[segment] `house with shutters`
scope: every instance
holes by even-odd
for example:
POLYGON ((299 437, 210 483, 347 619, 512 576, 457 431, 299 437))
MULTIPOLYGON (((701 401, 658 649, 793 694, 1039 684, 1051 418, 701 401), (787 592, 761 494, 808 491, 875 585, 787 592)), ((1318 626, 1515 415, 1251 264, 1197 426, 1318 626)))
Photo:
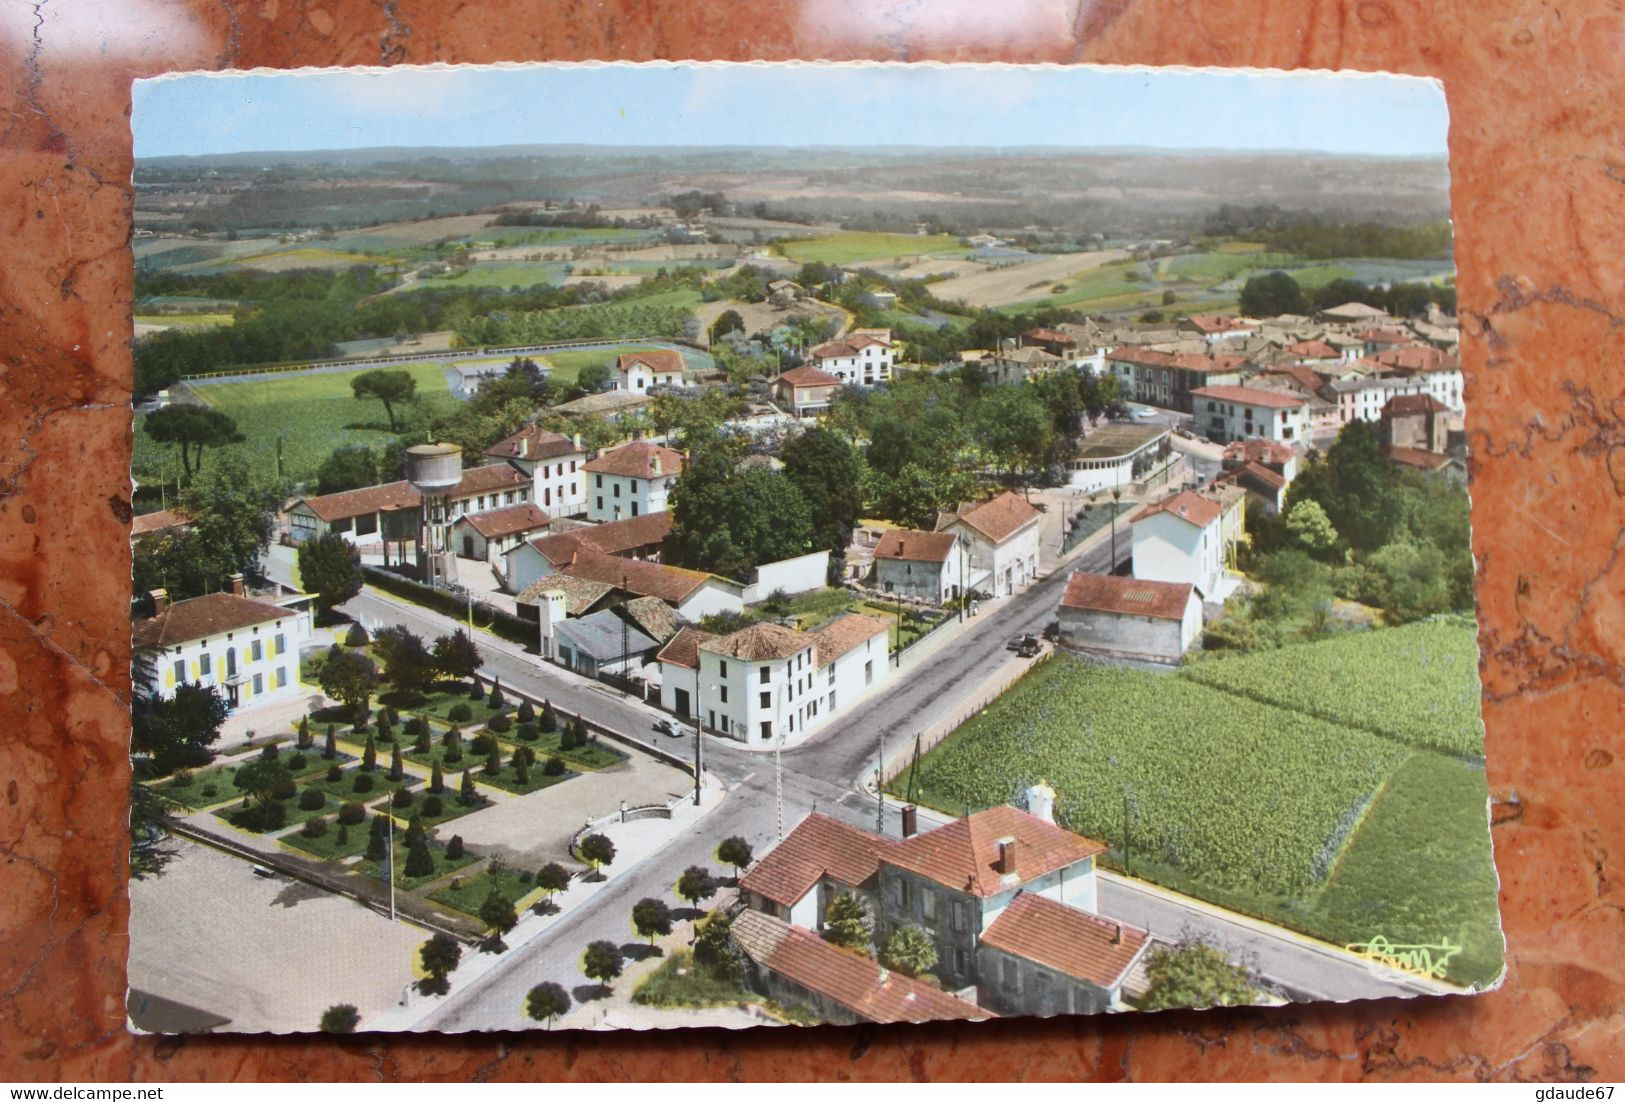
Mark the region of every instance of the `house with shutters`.
POLYGON ((1057 618, 1060 643, 1071 649, 1115 659, 1175 664, 1201 639, 1203 623, 1202 600, 1190 583, 1172 583, 1079 572, 1073 574, 1059 603, 1057 618))
POLYGON ((935 530, 944 533, 954 533, 967 544, 968 553, 963 585, 967 591, 984 592, 994 598, 1011 595, 1020 587, 1036 578, 1039 564, 1039 512, 1019 494, 1008 491, 974 507, 962 505, 956 512, 939 514, 935 530))
POLYGON ((233 590, 172 602, 162 588, 151 593, 155 614, 133 625, 133 645, 150 649, 154 658, 157 696, 170 699, 180 683, 195 683, 220 689, 232 711, 291 699, 300 695, 299 649, 311 637, 311 613, 247 597, 243 591, 240 577, 233 578, 233 590))
POLYGON ((892 375, 895 351, 889 329, 859 330, 816 346, 808 351, 808 364, 825 373, 839 378, 844 385, 871 386, 889 381, 892 375))
POLYGON ((489 462, 505 462, 530 475, 533 481, 531 501, 552 517, 578 516, 586 512, 585 477, 581 470, 589 459, 579 435, 569 436, 543 429, 536 425, 528 425, 488 448, 484 454, 489 462))
POLYGON ((648 349, 619 355, 616 362, 616 373, 612 380, 612 390, 636 394, 643 393, 657 386, 682 386, 684 382, 685 360, 680 352, 672 349, 648 349))
POLYGON ((1221 601, 1230 587, 1225 582, 1225 566, 1227 559, 1226 508, 1219 500, 1188 489, 1143 507, 1129 517, 1134 579, 1192 585, 1203 601, 1221 601))
POLYGON ((1450 409, 1429 394, 1410 394, 1392 397, 1383 408, 1377 430, 1377 438, 1382 445, 1444 454, 1448 446, 1450 409))
POLYGON ((939 606, 957 598, 964 590, 963 574, 968 556, 968 549, 956 532, 929 532, 905 529, 887 529, 873 548, 874 586, 886 592, 917 599, 939 606))
POLYGON ((666 511, 668 492, 675 486, 683 465, 683 455, 673 449, 643 441, 636 441, 604 451, 584 466, 587 481, 588 519, 594 521, 615 521, 666 511))
POLYGON ((1190 396, 1194 403, 1194 427, 1197 432, 1218 443, 1257 437, 1283 443, 1294 444, 1306 441, 1311 431, 1310 399, 1300 393, 1241 386, 1204 386, 1192 390, 1190 396))
POLYGON ((848 612, 811 631, 800 631, 769 622, 754 623, 727 635, 717 636, 683 629, 656 657, 661 667, 661 705, 678 716, 697 715, 707 729, 748 745, 763 748, 795 745, 886 682, 891 670, 889 659, 891 622, 874 617, 848 612))
POLYGON ((1186 352, 1170 352, 1144 347, 1124 346, 1116 348, 1106 356, 1106 367, 1119 381, 1120 391, 1124 398, 1147 404, 1188 413, 1193 412, 1193 394, 1199 388, 1218 385, 1239 385, 1247 358, 1239 355, 1208 355, 1186 352))
POLYGON ((1100 915, 1094 861, 1107 847, 1053 823, 1054 793, 1041 783, 1028 791, 1029 812, 1006 805, 988 808, 915 835, 907 815, 902 839, 888 838, 817 813, 807 817, 739 881, 745 910, 817 935, 824 927, 830 903, 841 893, 860 898, 873 921, 877 945, 903 926, 920 928, 933 942, 938 957, 933 973, 950 991, 971 992, 984 1012, 1028 1014, 1092 1013, 1122 1008, 1122 985, 1152 944, 1148 932, 1100 915))
POLYGON ((788 409, 797 417, 807 417, 828 410, 833 399, 844 384, 842 379, 810 365, 803 365, 781 374, 772 380, 771 386, 775 402, 788 409))

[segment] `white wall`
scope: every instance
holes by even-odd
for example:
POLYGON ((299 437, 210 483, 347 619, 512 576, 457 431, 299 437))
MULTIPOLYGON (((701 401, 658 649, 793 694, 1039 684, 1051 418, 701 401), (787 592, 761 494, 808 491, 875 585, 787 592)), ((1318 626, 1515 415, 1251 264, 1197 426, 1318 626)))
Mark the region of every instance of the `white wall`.
POLYGON ((585 477, 588 519, 597 522, 613 521, 665 511, 669 489, 676 484, 677 475, 664 475, 650 479, 589 472, 585 477))
POLYGON ((809 554, 762 565, 757 568, 755 581, 744 589, 742 596, 744 602, 750 604, 765 600, 777 590, 781 590, 789 596, 824 588, 826 583, 829 557, 829 551, 816 551, 809 554))
POLYGON ((552 565, 541 552, 525 541, 504 557, 508 591, 515 594, 520 593, 536 581, 555 572, 552 565))
POLYGON ((1133 576, 1140 579, 1193 584, 1207 597, 1216 593, 1222 573, 1223 549, 1218 519, 1203 529, 1165 512, 1158 512, 1131 524, 1133 576))
POLYGON ((298 697, 302 690, 299 675, 299 645, 308 635, 308 615, 290 611, 286 618, 244 628, 217 634, 176 646, 165 647, 157 657, 156 691, 161 698, 172 698, 180 681, 220 687, 229 700, 227 651, 233 652, 237 677, 242 679, 238 686, 236 710, 298 697), (261 658, 253 659, 254 644, 259 643, 261 658), (203 672, 203 656, 208 655, 208 673, 203 672), (260 692, 254 689, 254 677, 260 677, 260 692))
POLYGON ((724 612, 741 612, 744 605, 741 587, 734 583, 715 578, 703 583, 701 587, 678 604, 676 611, 687 620, 695 622, 706 616, 724 612))

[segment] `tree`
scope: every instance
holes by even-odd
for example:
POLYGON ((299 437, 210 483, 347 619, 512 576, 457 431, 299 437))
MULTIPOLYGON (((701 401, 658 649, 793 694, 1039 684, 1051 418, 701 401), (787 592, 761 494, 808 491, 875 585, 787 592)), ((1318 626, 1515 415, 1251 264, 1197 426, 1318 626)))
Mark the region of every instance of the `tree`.
POLYGON ((388 839, 392 829, 392 818, 386 813, 379 813, 372 818, 369 829, 370 833, 365 855, 368 860, 381 864, 388 858, 388 839))
POLYGON ((166 406, 147 414, 143 422, 144 431, 156 442, 176 445, 179 449, 186 481, 190 482, 195 470, 201 470, 202 454, 205 447, 219 447, 242 442, 246 439, 237 429, 235 421, 226 414, 207 406, 179 403, 166 406))
POLYGON ((212 755, 207 748, 217 740, 222 726, 229 714, 229 707, 222 692, 215 687, 183 682, 175 687, 172 696, 165 698, 149 692, 140 708, 132 707, 132 750, 148 756, 156 772, 167 773, 179 766, 205 764, 212 755))
POLYGON ((500 687, 500 678, 496 678, 493 683, 486 700, 488 708, 494 711, 506 708, 506 702, 500 687))
POLYGON ((444 994, 449 987, 447 976, 458 967, 463 950, 456 940, 443 933, 437 933, 420 948, 420 962, 427 978, 420 984, 420 988, 427 994, 444 994))
POLYGON ((605 835, 594 833, 583 838, 578 845, 578 852, 582 859, 586 860, 596 874, 604 866, 612 864, 616 853, 614 843, 605 835))
POLYGON ((373 486, 381 481, 377 462, 371 450, 364 446, 356 445, 346 445, 336 449, 318 466, 316 474, 316 493, 324 495, 373 486))
POLYGON ((1035 387, 1000 386, 994 388, 971 408, 970 429, 976 445, 987 462, 997 470, 1009 476, 1026 476, 1022 481, 1029 481, 1048 466, 1055 439, 1051 417, 1035 387))
POLYGON ((352 544, 336 533, 329 533, 313 540, 307 540, 299 545, 297 556, 299 575, 305 590, 315 595, 320 609, 324 614, 330 614, 332 609, 355 596, 361 591, 363 580, 358 553, 352 544))
POLYGON ((440 795, 445 791, 444 775, 441 763, 437 760, 432 767, 428 790, 429 794, 440 795))
POLYGON ((329 654, 318 675, 318 683, 326 695, 346 705, 350 715, 358 721, 367 713, 371 697, 380 680, 374 663, 362 651, 341 651, 329 654))
POLYGON ((350 1004, 336 1004, 324 1011, 320 1019, 319 1030, 324 1033, 346 1034, 355 1032, 360 1020, 356 1007, 350 1004))
POLYGON ((359 374, 351 380, 353 396, 359 400, 375 399, 383 402, 391 433, 399 430, 394 406, 410 401, 416 394, 416 379, 409 371, 377 369, 359 374))
POLYGON ((302 715, 297 726, 296 748, 303 750, 310 749, 313 745, 313 737, 310 730, 308 715, 302 715))
POLYGON ((827 909, 823 937, 828 941, 843 948, 866 953, 871 949, 872 925, 861 900, 851 894, 843 892, 834 896, 827 909))
POLYGON ((542 891, 545 897, 550 897, 554 894, 568 888, 570 879, 569 872, 561 865, 555 862, 550 862, 539 869, 536 874, 535 881, 536 887, 542 891))
POLYGON ((1278 270, 1249 278, 1243 286, 1239 299, 1239 309, 1244 316, 1257 318, 1272 317, 1284 314, 1303 314, 1308 307, 1300 285, 1287 273, 1278 270))
POLYGON ((1201 940, 1187 940, 1173 946, 1153 948, 1147 960, 1146 969, 1149 985, 1142 1008, 1148 1010, 1244 1005, 1256 1001, 1258 994, 1248 970, 1230 962, 1219 948, 1201 940))
POLYGON ((374 631, 372 639, 372 653, 382 664, 383 679, 397 692, 411 696, 420 695, 434 672, 435 660, 421 638, 404 626, 392 625, 374 631))
POLYGON ((466 806, 472 806, 480 800, 471 774, 471 770, 465 769, 462 774, 458 799, 459 804, 466 806))
POLYGON ((694 962, 719 979, 737 980, 742 968, 739 953, 731 938, 731 921, 724 910, 715 909, 696 925, 693 955, 694 962))
POLYGON ((410 879, 431 876, 434 871, 434 863, 432 854, 426 842, 421 841, 417 844, 409 846, 403 870, 404 875, 410 879))
POLYGON ((370 733, 366 739, 360 766, 361 771, 369 773, 374 772, 377 767, 377 753, 374 738, 370 733))
POLYGON ((1320 559, 1329 554, 1337 545, 1338 535, 1322 507, 1316 500, 1306 499, 1296 503, 1288 510, 1285 522, 1286 529, 1309 554, 1320 559))
POLYGON ((1382 547, 1368 558, 1367 566, 1379 579, 1375 595, 1388 623, 1394 625, 1406 623, 1450 609, 1453 605, 1451 580, 1444 554, 1436 547, 1404 538, 1382 547))
POLYGON ((497 942, 517 923, 517 915, 513 903, 493 888, 482 903, 479 912, 479 918, 490 928, 493 940, 497 942))
POLYGON ((511 762, 514 771, 516 784, 523 788, 528 788, 530 783, 529 764, 529 756, 526 748, 515 749, 511 762))
POLYGON ((807 505, 812 527, 812 542, 815 547, 829 550, 833 556, 843 557, 862 509, 863 467, 861 456, 851 442, 836 432, 821 428, 814 428, 793 437, 782 448, 780 457, 784 464, 784 475, 796 486, 807 505))
POLYGON ((736 310, 728 309, 722 312, 711 325, 708 331, 708 340, 710 344, 714 344, 725 334, 736 331, 742 331, 746 328, 743 318, 736 310))
POLYGON ((639 936, 648 938, 652 947, 656 937, 671 934, 673 917, 669 906, 662 900, 646 897, 634 904, 631 915, 633 925, 639 936))
POLYGON ((578 373, 576 387, 583 395, 597 393, 607 389, 613 377, 613 371, 609 365, 604 363, 596 363, 583 366, 578 373))
POLYGON ((390 767, 388 773, 388 778, 392 781, 400 782, 404 777, 404 765, 401 747, 397 744, 392 750, 390 767))
POLYGON ((752 848, 742 836, 730 836, 720 843, 716 851, 716 857, 720 862, 734 867, 736 883, 740 871, 751 863, 753 856, 752 848))
POLYGON ((487 758, 484 768, 485 776, 495 776, 501 773, 502 767, 499 744, 492 738, 487 754, 487 758))
POLYGON ((254 583, 263 578, 261 558, 273 535, 275 514, 283 499, 277 487, 257 485, 243 456, 229 452, 184 490, 176 508, 191 521, 188 528, 140 539, 132 549, 134 590, 140 594, 162 586, 176 600, 224 590, 235 573, 254 583))
POLYGON ((528 994, 526 1000, 526 1013, 533 1020, 546 1022, 549 1029, 554 1020, 569 1011, 571 1004, 570 996, 559 983, 548 981, 533 987, 528 994))
POLYGON ((605 991, 609 990, 610 982, 620 976, 624 959, 619 946, 609 940, 596 940, 587 946, 580 964, 581 970, 587 978, 597 980, 605 991))
POLYGON ((882 947, 880 954, 881 963, 888 968, 914 978, 925 978, 938 961, 933 941, 925 931, 914 925, 904 925, 895 930, 882 947))
POLYGON ((665 546, 666 559, 675 565, 708 570, 736 578, 746 578, 757 565, 805 553, 811 547, 814 532, 811 512, 797 485, 782 473, 762 466, 739 472, 732 449, 715 436, 690 442, 691 457, 679 476, 671 496, 672 529, 665 546))
POLYGON ((324 747, 322 754, 323 758, 327 760, 333 760, 337 757, 336 736, 334 727, 330 724, 325 732, 324 747))
POLYGON ((434 668, 443 677, 456 680, 472 678, 483 663, 477 647, 465 630, 459 629, 455 632, 436 638, 432 651, 434 668))
POLYGON ((677 895, 688 902, 691 907, 696 907, 700 901, 711 897, 717 889, 716 881, 708 870, 699 866, 688 866, 678 879, 675 886, 677 895))
POLYGON ((540 733, 554 733, 557 729, 557 717, 550 703, 544 699, 542 711, 538 723, 540 733))

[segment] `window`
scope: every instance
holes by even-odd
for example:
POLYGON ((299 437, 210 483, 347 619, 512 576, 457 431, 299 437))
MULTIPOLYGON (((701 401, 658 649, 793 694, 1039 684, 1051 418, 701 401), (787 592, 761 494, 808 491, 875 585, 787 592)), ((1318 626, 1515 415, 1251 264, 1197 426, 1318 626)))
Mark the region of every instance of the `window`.
POLYGON ((764 740, 771 739, 772 735, 772 724, 767 721, 760 722, 760 737, 764 740))
POLYGON ((1002 962, 1002 977, 1003 987, 1010 992, 1019 992, 1019 977, 1018 968, 1014 960, 1005 957, 1002 962))
POLYGON ((263 659, 263 653, 262 642, 256 639, 251 642, 251 660, 256 662, 263 659))
POLYGON ((873 679, 873 660, 865 662, 865 685, 871 684, 873 679))
POLYGON ((835 665, 832 663, 827 670, 827 685, 834 686, 836 675, 835 665))
POLYGON ((200 655, 199 662, 200 676, 209 676, 211 673, 211 656, 208 652, 204 652, 200 655))
POLYGON ((635 517, 639 515, 639 507, 638 502, 634 501, 631 504, 631 515, 635 517))
POLYGON ((771 693, 764 691, 759 694, 759 706, 764 709, 771 707, 771 693))
POLYGON ((274 653, 278 655, 283 654, 286 648, 285 635, 280 633, 274 637, 274 653))
POLYGON ((728 704, 728 688, 725 684, 720 687, 720 695, 719 699, 721 703, 728 704))
POLYGON ((828 707, 832 713, 836 708, 836 692, 832 690, 829 694, 828 699, 828 707))
POLYGON ((612 485, 612 496, 616 498, 621 497, 621 491, 622 487, 620 483, 617 482, 612 485))
POLYGON ((260 695, 263 691, 263 675, 257 672, 253 677, 253 691, 254 695, 260 695))
POLYGON ((184 683, 186 679, 185 670, 185 661, 182 659, 174 662, 174 670, 173 668, 174 679, 177 684, 184 683))
POLYGON ((596 508, 601 511, 604 507, 604 500, 601 495, 596 498, 596 508))
POLYGON ((603 484, 603 476, 600 474, 595 476, 595 484, 597 488, 602 488, 603 484))
POLYGON ((764 665, 759 668, 759 682, 762 684, 770 684, 771 672, 770 667, 764 665))
POLYGON ((952 950, 956 973, 963 975, 967 972, 967 957, 964 948, 956 947, 952 950))
POLYGON ((934 929, 938 923, 937 892, 928 888, 922 891, 923 913, 924 922, 927 926, 934 929))
POLYGON ((280 668, 275 671, 274 684, 274 688, 282 688, 286 686, 288 681, 287 668, 280 668))

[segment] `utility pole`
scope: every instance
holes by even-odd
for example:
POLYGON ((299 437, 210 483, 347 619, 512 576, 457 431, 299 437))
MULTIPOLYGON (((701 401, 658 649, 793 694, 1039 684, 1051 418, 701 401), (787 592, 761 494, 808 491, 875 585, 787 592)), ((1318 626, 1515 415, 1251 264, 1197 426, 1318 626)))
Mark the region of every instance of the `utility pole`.
POLYGON ((877 822, 876 833, 884 834, 884 813, 885 809, 884 792, 884 763, 885 759, 884 738, 884 727, 880 727, 879 732, 879 739, 875 779, 877 800, 877 822))
POLYGON ((701 779, 703 771, 703 741, 701 699, 700 656, 697 648, 696 655, 694 712, 695 738, 695 782, 694 801, 696 807, 701 805, 701 779))
POLYGON ((783 791, 782 760, 781 755, 783 740, 782 709, 784 686, 779 686, 775 694, 775 732, 774 755, 775 783, 778 840, 782 842, 784 835, 783 791))
POLYGON ((394 823, 393 814, 386 811, 388 827, 387 859, 389 870, 390 908, 390 919, 392 923, 396 921, 395 875, 393 855, 393 827, 394 823))

